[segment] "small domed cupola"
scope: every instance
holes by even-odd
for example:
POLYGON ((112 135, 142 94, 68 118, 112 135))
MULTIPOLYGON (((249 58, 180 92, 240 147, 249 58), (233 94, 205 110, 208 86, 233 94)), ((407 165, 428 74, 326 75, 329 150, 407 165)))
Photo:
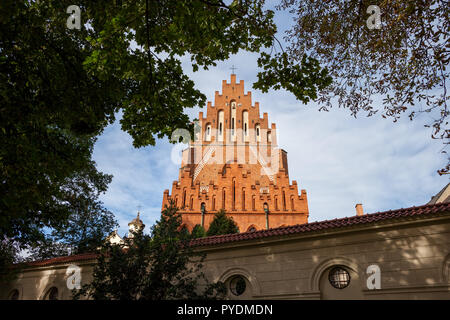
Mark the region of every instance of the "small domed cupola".
POLYGON ((140 218, 140 212, 138 212, 137 215, 138 216, 129 223, 128 224, 129 228, 129 232, 128 237, 132 237, 133 232, 137 232, 144 229, 145 228, 145 224, 143 222, 140 218))

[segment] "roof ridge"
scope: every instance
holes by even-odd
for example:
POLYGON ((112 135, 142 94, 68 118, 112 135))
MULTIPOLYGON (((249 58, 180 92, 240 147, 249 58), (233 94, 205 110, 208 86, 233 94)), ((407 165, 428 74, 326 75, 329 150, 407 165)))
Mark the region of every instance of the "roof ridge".
MULTIPOLYGON (((440 203, 436 204, 427 204, 419 206, 414 206, 406 208, 402 208, 380 212, 371 213, 360 216, 355 215, 350 217, 337 218, 319 221, 315 221, 310 223, 300 224, 276 228, 232 234, 213 236, 191 240, 190 244, 194 246, 199 245, 204 245, 221 243, 230 241, 231 242, 236 238, 241 238, 238 240, 246 240, 249 236, 247 235, 254 235, 250 238, 263 238, 269 236, 281 235, 276 231, 296 229, 297 233, 311 231, 315 231, 318 225, 319 229, 326 229, 339 228, 358 223, 370 223, 379 221, 379 219, 374 220, 373 217, 385 217, 385 219, 390 219, 399 218, 398 214, 400 213, 404 216, 408 216, 408 213, 424 211, 420 214, 431 212, 428 210, 434 208, 440 210, 438 212, 448 210, 450 211, 450 203, 440 203), (348 222, 343 225, 338 225, 339 222, 348 222), (307 229, 311 229, 312 226, 314 230, 304 230, 307 229), (327 226, 323 228, 320 228, 320 226, 327 226), (218 240, 226 240, 222 241, 218 242, 218 240)), ((282 234, 290 234, 286 232, 282 234)), ((436 210, 435 211, 430 213, 436 213, 436 210)))
POLYGON ((82 260, 88 260, 91 258, 96 258, 98 255, 98 253, 92 252, 84 252, 86 253, 82 253, 66 256, 60 256, 51 258, 32 261, 20 263, 19 264, 30 266, 44 266, 49 264, 56 263, 70 262, 82 260))
MULTIPOLYGON (((360 216, 345 217, 294 225, 247 232, 231 234, 210 236, 203 238, 199 238, 190 240, 189 245, 194 247, 197 246, 204 246, 217 244, 245 240, 263 238, 275 236, 286 235, 297 233, 310 232, 318 230, 331 229, 340 228, 362 223, 372 223, 380 220, 373 217, 384 217, 383 220, 390 219, 395 219, 402 217, 413 215, 433 214, 450 211, 450 203, 439 203, 437 204, 429 204, 417 206, 367 214, 360 216), (345 224, 340 223, 345 221, 345 224), (398 215, 400 212, 401 216, 398 215)), ((57 263, 71 262, 83 260, 88 260, 97 257, 99 253, 89 252, 74 255, 57 257, 24 263, 29 266, 45 266, 57 263)))

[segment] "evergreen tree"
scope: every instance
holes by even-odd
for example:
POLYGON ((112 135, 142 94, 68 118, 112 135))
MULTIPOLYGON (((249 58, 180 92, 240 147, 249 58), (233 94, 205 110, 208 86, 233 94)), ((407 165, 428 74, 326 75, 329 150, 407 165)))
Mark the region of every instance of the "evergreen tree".
POLYGON ((189 246, 190 236, 181 230, 181 216, 172 202, 162 213, 160 220, 153 226, 150 235, 145 235, 141 229, 131 237, 127 238, 123 245, 117 245, 105 244, 93 272, 93 281, 89 284, 84 285, 81 290, 75 293, 74 298, 78 299, 84 296, 98 300, 111 299, 134 300, 189 299, 200 299, 223 298, 225 294, 225 287, 221 282, 215 283, 209 283, 201 270, 205 255, 197 253, 189 246))
POLYGON ((184 237, 188 238, 190 235, 189 231, 186 225, 182 225, 180 229, 180 236, 181 234, 184 239, 184 237))
POLYGON ((199 224, 195 225, 191 233, 191 237, 192 239, 201 238, 206 236, 206 232, 204 228, 200 225, 199 224))
POLYGON ((226 234, 239 233, 239 230, 237 225, 234 221, 232 217, 227 217, 226 214, 225 210, 221 209, 216 213, 212 222, 211 223, 207 232, 207 236, 220 235, 226 234))

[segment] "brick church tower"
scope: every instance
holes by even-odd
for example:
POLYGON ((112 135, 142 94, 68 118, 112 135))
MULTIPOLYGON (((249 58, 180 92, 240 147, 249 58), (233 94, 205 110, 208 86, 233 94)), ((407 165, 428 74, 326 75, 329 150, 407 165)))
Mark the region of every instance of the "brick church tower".
POLYGON ((259 102, 252 105, 251 92, 244 93, 244 81, 236 82, 236 74, 231 74, 231 83, 222 82, 222 95, 216 90, 214 106, 208 101, 206 118, 200 111, 195 138, 182 153, 182 161, 178 180, 172 183, 172 195, 165 189, 163 199, 163 209, 171 198, 180 209, 183 223, 191 231, 196 224, 203 225, 206 231, 217 210, 224 209, 228 215, 233 217, 241 232, 307 223, 309 214, 306 191, 302 189, 299 196, 296 180, 289 183, 287 152, 277 147, 276 127, 274 123, 269 126, 267 113, 260 117, 259 102))

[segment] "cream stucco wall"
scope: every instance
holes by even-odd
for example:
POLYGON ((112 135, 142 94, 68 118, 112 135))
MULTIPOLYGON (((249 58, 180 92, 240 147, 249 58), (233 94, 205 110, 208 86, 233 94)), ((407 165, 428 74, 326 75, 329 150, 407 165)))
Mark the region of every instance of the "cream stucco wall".
POLYGON ((450 221, 445 218, 423 221, 410 221, 342 231, 337 230, 315 235, 298 235, 287 238, 274 239, 249 243, 233 243, 221 248, 210 248, 205 268, 209 279, 226 281, 234 274, 242 274, 248 279, 252 286, 251 290, 253 299, 317 299, 324 298, 345 299, 349 298, 358 299, 450 299, 449 267, 450 263, 450 221), (328 272, 331 266, 344 266, 353 273, 350 287, 343 289, 335 289, 328 282, 328 272), (380 266, 381 278, 381 289, 368 290, 366 283, 368 278, 367 267, 374 264, 380 266))
MULTIPOLYGON (((199 248, 207 253, 204 271, 209 279, 215 281, 220 280, 228 283, 233 276, 240 275, 247 280, 247 289, 241 296, 237 297, 230 294, 230 298, 257 299, 450 299, 449 269, 450 265, 450 216, 444 216, 418 220, 409 220, 342 229, 337 229, 319 233, 309 233, 255 240, 238 242, 199 248), (332 266, 342 266, 351 273, 350 285, 344 289, 334 289, 328 281, 328 272, 332 266), (381 289, 369 290, 366 284, 368 276, 366 272, 368 265, 379 265, 381 276, 381 289)), ((93 260, 80 263, 76 262, 42 268, 30 269, 19 276, 16 282, 1 286, 0 297, 5 300, 12 289, 19 289, 19 299, 42 299, 49 288, 55 285, 59 290, 59 299, 70 299, 71 293, 66 284, 66 269, 71 264, 75 264, 82 268, 82 284, 90 280, 93 260)))

